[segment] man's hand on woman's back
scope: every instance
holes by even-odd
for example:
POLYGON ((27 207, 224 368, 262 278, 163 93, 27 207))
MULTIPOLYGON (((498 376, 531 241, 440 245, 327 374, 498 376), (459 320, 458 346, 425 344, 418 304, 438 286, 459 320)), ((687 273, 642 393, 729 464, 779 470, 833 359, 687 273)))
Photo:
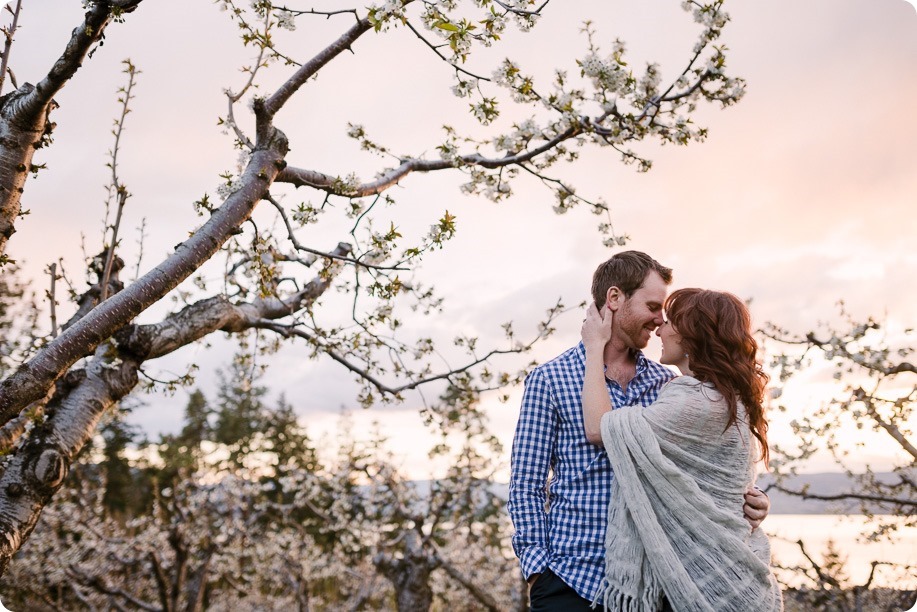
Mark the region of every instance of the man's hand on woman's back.
POLYGON ((745 494, 745 503, 743 507, 745 518, 749 523, 753 529, 757 528, 769 513, 770 503, 768 496, 762 491, 756 488, 749 488, 745 494))

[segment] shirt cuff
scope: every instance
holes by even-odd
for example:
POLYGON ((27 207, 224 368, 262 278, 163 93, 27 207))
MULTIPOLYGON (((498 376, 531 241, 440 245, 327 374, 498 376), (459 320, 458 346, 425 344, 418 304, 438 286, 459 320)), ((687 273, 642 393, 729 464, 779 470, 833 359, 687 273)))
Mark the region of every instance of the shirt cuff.
POLYGON ((520 556, 520 561, 523 577, 527 581, 532 574, 544 572, 547 567, 548 553, 547 549, 537 546, 531 546, 524 551, 520 556))

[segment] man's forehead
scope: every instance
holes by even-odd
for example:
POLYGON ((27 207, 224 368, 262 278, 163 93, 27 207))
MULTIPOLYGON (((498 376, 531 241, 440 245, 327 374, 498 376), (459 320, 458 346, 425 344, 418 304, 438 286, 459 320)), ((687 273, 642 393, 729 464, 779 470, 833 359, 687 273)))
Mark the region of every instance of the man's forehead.
POLYGON ((658 273, 652 272, 646 276, 644 282, 636 292, 640 297, 648 302, 655 301, 661 305, 665 300, 668 290, 668 286, 658 273))
POLYGON ((667 286, 664 284, 655 285, 650 283, 646 283, 635 292, 634 296, 647 302, 655 302, 661 305, 665 301, 667 293, 667 286))

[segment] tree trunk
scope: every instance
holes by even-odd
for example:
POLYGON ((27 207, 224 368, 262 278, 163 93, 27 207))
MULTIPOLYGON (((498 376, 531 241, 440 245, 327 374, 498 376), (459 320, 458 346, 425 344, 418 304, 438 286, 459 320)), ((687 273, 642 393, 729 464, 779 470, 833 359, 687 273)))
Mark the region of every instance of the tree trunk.
POLYGON ((59 381, 56 395, 46 407, 44 422, 36 426, 22 446, 13 456, 0 479, 0 575, 4 574, 12 556, 21 546, 33 529, 43 508, 63 483, 74 457, 92 436, 104 412, 136 385, 139 362, 124 355, 119 355, 120 364, 108 354, 113 349, 107 344, 100 347, 85 370, 79 370, 59 381))
POLYGON ((412 530, 404 533, 406 543, 402 557, 395 557, 387 553, 378 553, 372 561, 377 568, 393 585, 396 596, 396 604, 398 612, 429 612, 433 601, 433 592, 430 584, 432 572, 438 567, 437 559, 426 554, 412 530))

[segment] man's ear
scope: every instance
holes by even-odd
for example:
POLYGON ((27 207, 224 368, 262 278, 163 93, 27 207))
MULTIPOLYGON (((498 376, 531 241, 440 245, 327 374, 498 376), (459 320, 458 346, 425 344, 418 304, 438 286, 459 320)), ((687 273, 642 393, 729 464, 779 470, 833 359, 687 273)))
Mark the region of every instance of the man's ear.
POLYGON ((623 302, 624 298, 623 292, 617 286, 612 286, 607 290, 606 297, 606 304, 609 309, 616 312, 623 302))

